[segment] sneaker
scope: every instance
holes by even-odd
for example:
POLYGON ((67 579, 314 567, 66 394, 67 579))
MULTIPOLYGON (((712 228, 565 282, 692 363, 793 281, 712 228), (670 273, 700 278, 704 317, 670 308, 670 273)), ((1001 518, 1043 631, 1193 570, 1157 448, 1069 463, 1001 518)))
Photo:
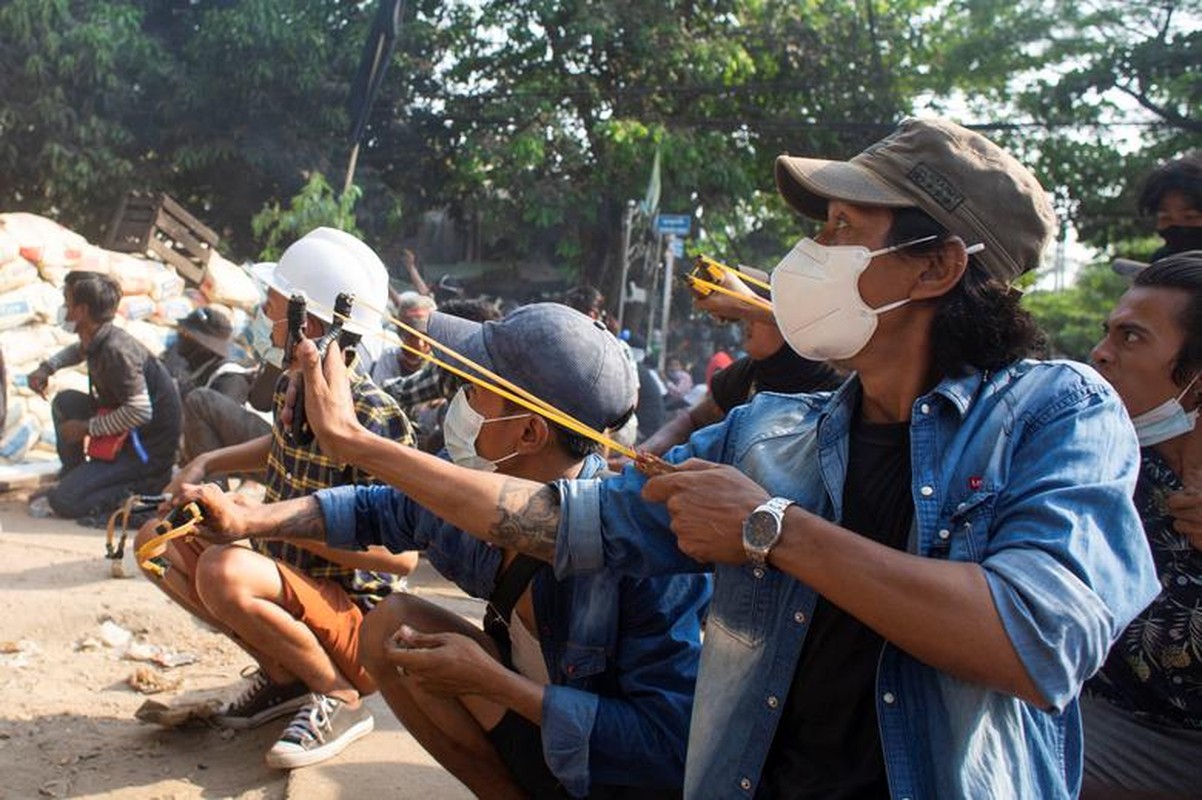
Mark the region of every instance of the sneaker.
POLYGON ((374 719, 364 703, 353 709, 334 697, 311 693, 306 705, 299 710, 274 746, 268 752, 265 759, 267 766, 277 769, 292 769, 318 763, 339 754, 350 744, 373 730, 374 719))
POLYGON ((308 690, 304 683, 298 681, 285 685, 278 684, 259 668, 246 675, 250 683, 239 696, 229 704, 223 712, 213 717, 216 723, 232 729, 249 729, 290 713, 308 703, 308 690))

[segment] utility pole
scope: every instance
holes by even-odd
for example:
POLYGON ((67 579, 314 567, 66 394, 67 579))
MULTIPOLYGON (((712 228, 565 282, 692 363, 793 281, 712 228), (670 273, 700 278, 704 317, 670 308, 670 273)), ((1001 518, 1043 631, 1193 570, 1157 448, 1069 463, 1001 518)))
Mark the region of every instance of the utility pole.
POLYGON ((622 243, 621 279, 617 317, 619 333, 624 329, 624 317, 627 295, 628 276, 630 264, 630 247, 634 217, 637 212, 637 205, 635 200, 628 200, 627 207, 623 218, 622 243))
POLYGON ((667 238, 667 246, 663 252, 664 261, 661 327, 662 345, 660 349, 658 360, 658 369, 662 375, 666 365, 668 342, 668 336, 675 255, 674 248, 675 236, 670 234, 667 238))

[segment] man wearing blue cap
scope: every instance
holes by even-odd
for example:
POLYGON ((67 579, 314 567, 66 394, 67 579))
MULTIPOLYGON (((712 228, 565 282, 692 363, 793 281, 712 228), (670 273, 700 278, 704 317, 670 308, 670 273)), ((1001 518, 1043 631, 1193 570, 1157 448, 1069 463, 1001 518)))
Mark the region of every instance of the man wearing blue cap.
MULTIPOLYGON (((481 797, 676 797, 680 792, 700 641, 700 621, 709 597, 709 577, 699 574, 634 579, 606 570, 557 580, 548 563, 473 538, 395 488, 359 486, 322 490, 313 497, 246 510, 230 507, 213 486, 192 489, 213 510, 210 535, 226 540, 249 536, 318 542, 352 550, 384 545, 393 551, 424 550, 433 566, 471 595, 490 600, 483 631, 430 602, 404 594, 391 596, 365 618, 359 657, 401 721, 441 763, 481 797)), ((483 324, 434 312, 428 321, 428 335, 597 432, 618 429, 632 413, 636 390, 617 341, 600 323, 559 304, 534 304, 519 309, 503 320, 483 324)), ((560 479, 594 480, 605 467, 594 441, 487 388, 467 384, 452 399, 443 428, 450 460, 476 474, 495 473, 543 483, 560 479)), ((344 457, 351 461, 389 455, 393 443, 375 436, 344 457)), ((330 374, 331 386, 344 386, 344 376, 330 374)))

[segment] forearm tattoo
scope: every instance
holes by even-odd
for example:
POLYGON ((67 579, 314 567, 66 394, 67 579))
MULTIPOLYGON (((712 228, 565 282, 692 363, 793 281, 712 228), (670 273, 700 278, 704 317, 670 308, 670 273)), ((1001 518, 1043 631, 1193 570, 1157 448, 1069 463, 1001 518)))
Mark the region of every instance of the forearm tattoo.
POLYGON ((316 540, 324 543, 326 536, 324 518, 319 504, 314 498, 307 498, 307 502, 297 511, 288 515, 277 518, 262 538, 297 539, 316 540))
POLYGON ((532 491, 527 480, 510 480, 503 485, 498 498, 498 515, 489 532, 494 542, 501 547, 511 548, 549 562, 554 560, 556 538, 560 515, 559 494, 552 486, 544 485, 532 491))

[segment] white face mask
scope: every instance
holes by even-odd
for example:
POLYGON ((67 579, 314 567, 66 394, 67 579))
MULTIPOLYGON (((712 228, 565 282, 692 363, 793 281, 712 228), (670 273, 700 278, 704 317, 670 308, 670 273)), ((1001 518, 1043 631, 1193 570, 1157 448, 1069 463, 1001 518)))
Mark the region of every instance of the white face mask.
POLYGON ((533 415, 529 412, 486 419, 468 404, 465 387, 460 387, 448 407, 443 424, 444 442, 452 461, 457 465, 484 472, 494 472, 498 465, 518 455, 517 451, 494 461, 481 457, 476 450, 476 440, 483 425, 487 423, 516 419, 533 415))
POLYGON ((262 360, 278 369, 282 369, 284 354, 283 349, 274 345, 272 341, 272 335, 276 323, 271 320, 260 305, 253 317, 248 329, 251 346, 253 350, 262 360))
POLYGON ((1199 415, 1198 408, 1186 413, 1180 401, 1200 378, 1197 373, 1181 393, 1158 406, 1132 418, 1141 447, 1149 447, 1193 431, 1199 415))
POLYGON ((858 289, 858 280, 874 257, 937 238, 930 236, 872 252, 863 246, 825 246, 805 237, 786 255, 772 272, 771 283, 774 315, 778 326, 787 343, 803 357, 819 361, 848 359, 859 353, 871 338, 878 324, 877 316, 911 302, 908 297, 874 309, 865 303, 858 289))
POLYGON ((57 324, 66 332, 74 335, 77 331, 77 326, 76 321, 67 319, 67 311, 66 307, 59 307, 57 317, 57 324))

